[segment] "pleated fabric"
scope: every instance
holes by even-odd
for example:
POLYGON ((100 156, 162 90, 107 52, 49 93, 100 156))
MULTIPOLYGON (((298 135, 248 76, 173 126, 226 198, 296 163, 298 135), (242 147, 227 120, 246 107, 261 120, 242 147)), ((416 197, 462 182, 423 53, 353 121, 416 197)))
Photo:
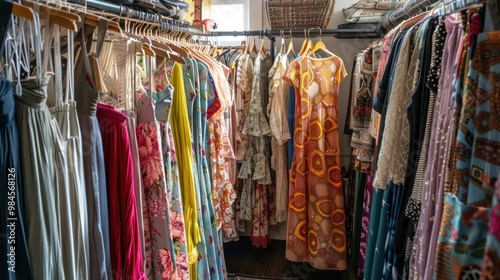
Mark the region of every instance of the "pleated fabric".
POLYGON ((139 154, 137 138, 136 131, 137 124, 136 119, 136 115, 135 111, 122 110, 122 113, 128 117, 126 121, 127 132, 129 137, 131 152, 133 160, 133 164, 134 180, 137 216, 138 221, 139 225, 139 231, 141 243, 141 247, 143 262, 143 266, 145 270, 145 240, 144 231, 143 204, 145 204, 145 197, 143 188, 139 154))
POLYGON ((92 40, 93 29, 85 25, 80 32, 74 39, 80 43, 80 54, 75 64, 75 80, 74 84, 78 86, 75 93, 75 100, 77 103, 77 110, 82 136, 83 161, 86 187, 88 228, 89 248, 89 262, 90 270, 89 279, 102 280, 111 279, 111 263, 109 243, 108 198, 107 199, 106 177, 102 144, 101 134, 98 121, 96 116, 97 104, 99 98, 99 94, 95 89, 92 79, 92 73, 87 52, 85 45, 85 41, 92 40))
POLYGON ((27 237, 33 279, 64 279, 61 243, 56 207, 57 203, 56 199, 57 193, 55 188, 57 180, 54 161, 55 149, 51 124, 52 118, 45 103, 47 96, 48 75, 41 78, 35 78, 21 81, 22 91, 16 98, 16 118, 19 129, 21 151, 22 173, 25 180, 25 191, 30 194, 25 196, 26 213, 27 237))
POLYGON ((134 179, 134 168, 128 133, 125 124, 127 116, 115 110, 114 106, 99 103, 97 107, 97 115, 99 122, 102 137, 107 180, 110 224, 110 243, 113 277, 113 279, 145 279, 142 255, 141 244, 137 214, 134 179))
POLYGON ((53 117, 51 125, 55 145, 56 185, 58 205, 58 214, 60 226, 63 266, 66 279, 88 279, 89 274, 88 245, 87 232, 88 234, 87 202, 85 190, 85 185, 81 137, 80 129, 76 109, 76 103, 72 101, 71 102, 58 105, 49 109, 53 117))
POLYGON ((174 88, 174 93, 170 117, 176 153, 179 169, 179 179, 181 186, 181 190, 183 206, 183 210, 185 217, 186 234, 188 259, 190 267, 190 279, 197 279, 196 266, 197 253, 196 246, 201 240, 200 229, 197 222, 198 221, 196 205, 195 189, 193 171, 193 158, 189 120, 187 109, 187 104, 184 87, 184 81, 182 69, 180 65, 176 63, 173 68, 172 74, 170 78, 170 82, 174 88))
POLYGON ((28 254, 25 226, 24 198, 25 192, 21 167, 19 134, 17 125, 14 118, 15 111, 14 98, 11 83, 7 80, 0 77, 0 183, 0 222, 0 279, 11 280, 27 280, 31 279, 31 266, 28 254), (14 251, 10 250, 13 245, 14 251))

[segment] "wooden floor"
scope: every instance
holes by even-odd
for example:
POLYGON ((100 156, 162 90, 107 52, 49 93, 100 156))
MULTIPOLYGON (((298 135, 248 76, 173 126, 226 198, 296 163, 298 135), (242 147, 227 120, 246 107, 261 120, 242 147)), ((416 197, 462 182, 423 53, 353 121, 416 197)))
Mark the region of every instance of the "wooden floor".
POLYGON ((253 247, 248 237, 240 237, 240 241, 225 243, 224 247, 225 259, 228 273, 242 276, 253 277, 266 277, 270 279, 286 279, 331 280, 350 280, 357 279, 352 272, 350 276, 348 271, 329 271, 319 270, 306 263, 298 263, 287 261, 285 257, 285 241, 281 240, 272 240, 271 244, 266 249, 253 247))

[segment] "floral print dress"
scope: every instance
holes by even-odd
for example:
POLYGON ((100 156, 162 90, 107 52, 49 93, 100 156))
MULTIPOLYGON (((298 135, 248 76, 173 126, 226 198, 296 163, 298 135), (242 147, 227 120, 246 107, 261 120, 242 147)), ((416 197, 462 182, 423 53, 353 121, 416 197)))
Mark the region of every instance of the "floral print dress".
POLYGON ((168 80, 171 70, 173 64, 164 61, 153 75, 153 82, 157 92, 152 94, 153 98, 157 101, 155 114, 158 122, 163 153, 163 161, 165 168, 167 193, 170 209, 170 218, 171 232, 173 243, 172 257, 175 261, 177 275, 177 279, 185 280, 189 279, 189 269, 187 257, 184 216, 182 206, 181 191, 179 181, 179 177, 175 150, 175 146, 169 121, 169 117, 172 99, 172 95, 173 89, 168 80))
POLYGON ((143 88, 136 93, 136 106, 138 113, 138 124, 136 130, 139 152, 141 170, 143 178, 143 184, 146 202, 143 205, 144 224, 146 263, 146 275, 148 279, 172 279, 175 272, 175 261, 172 257, 173 243, 171 234, 170 215, 170 210, 165 181, 165 171, 157 126, 154 113, 154 100, 147 95, 143 88))
POLYGON ((277 225, 274 215, 275 211, 275 187, 272 182, 270 163, 270 148, 271 144, 268 136, 271 135, 271 128, 269 124, 269 120, 265 112, 268 101, 268 77, 271 64, 269 57, 259 55, 254 59, 253 64, 246 64, 248 71, 239 73, 241 78, 244 79, 240 85, 244 89, 251 85, 251 91, 245 92, 243 113, 242 120, 242 135, 244 156, 238 177, 243 179, 243 186, 240 205, 242 218, 248 220, 252 220, 252 228, 251 239, 254 246, 266 248, 270 241, 269 228, 271 224, 277 225), (251 79, 251 84, 247 83, 249 74, 251 79), (248 73, 249 68, 252 72, 248 73))
POLYGON ((200 126, 201 122, 201 104, 199 96, 200 88, 199 86, 200 82, 198 69, 199 65, 196 61, 185 58, 186 63, 183 67, 184 81, 192 139, 194 166, 194 171, 196 186, 195 191, 196 191, 198 211, 198 221, 202 233, 201 237, 202 241, 197 244, 198 256, 197 267, 198 279, 218 279, 220 270, 217 267, 217 253, 214 241, 214 233, 212 230, 212 226, 210 214, 207 210, 211 207, 213 209, 212 205, 208 205, 212 202, 207 199, 206 177, 202 170, 203 163, 202 154, 196 147, 199 147, 201 134, 200 126))

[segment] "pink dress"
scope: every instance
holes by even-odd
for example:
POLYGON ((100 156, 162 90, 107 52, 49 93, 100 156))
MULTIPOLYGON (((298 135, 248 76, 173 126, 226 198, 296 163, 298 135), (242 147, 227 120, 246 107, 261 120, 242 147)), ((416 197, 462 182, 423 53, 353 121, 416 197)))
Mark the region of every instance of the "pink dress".
POLYGON ((115 110, 113 106, 100 103, 97 106, 97 116, 99 123, 102 137, 108 192, 108 199, 110 230, 110 244, 113 279, 145 279, 140 235, 136 209, 135 188, 134 180, 133 161, 128 133, 125 123, 127 116, 115 110))

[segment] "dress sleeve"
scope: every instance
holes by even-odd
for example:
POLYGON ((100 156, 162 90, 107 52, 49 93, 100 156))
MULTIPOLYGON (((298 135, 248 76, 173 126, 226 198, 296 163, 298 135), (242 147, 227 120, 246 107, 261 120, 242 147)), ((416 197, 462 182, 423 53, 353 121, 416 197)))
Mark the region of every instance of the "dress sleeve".
POLYGON ((290 85, 296 89, 300 88, 300 79, 301 75, 300 70, 300 62, 303 58, 299 58, 290 63, 290 64, 287 68, 283 76, 283 80, 290 84, 290 85))
POLYGON ((339 61, 336 75, 336 79, 338 82, 339 85, 342 81, 347 75, 347 70, 346 72, 345 66, 342 60, 342 59, 339 58, 338 63, 339 61))

